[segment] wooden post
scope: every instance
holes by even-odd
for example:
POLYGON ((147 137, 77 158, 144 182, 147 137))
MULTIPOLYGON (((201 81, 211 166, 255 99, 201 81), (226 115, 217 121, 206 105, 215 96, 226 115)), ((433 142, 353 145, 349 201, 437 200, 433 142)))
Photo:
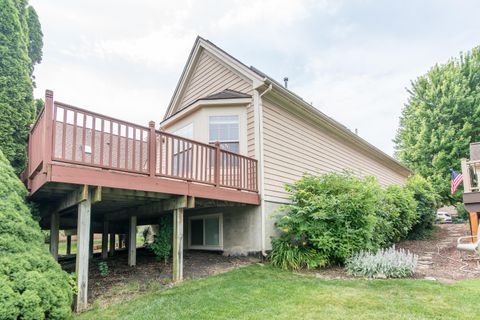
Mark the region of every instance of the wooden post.
POLYGON ((119 247, 118 245, 119 249, 122 249, 124 247, 125 239, 125 235, 123 234, 119 234, 119 247))
POLYGON ((129 233, 128 242, 129 240, 128 247, 128 265, 131 266, 135 266, 136 264, 136 237, 137 217, 135 216, 131 216, 129 222, 129 233))
POLYGON ((149 125, 150 130, 149 137, 149 175, 152 177, 156 175, 156 139, 155 122, 150 120, 149 125))
POLYGON ((89 194, 86 201, 82 201, 78 205, 77 240, 76 268, 77 280, 77 287, 78 291, 75 308, 77 312, 84 310, 87 306, 88 282, 89 249, 91 234, 90 230, 91 226, 91 198, 89 194))
POLYGON ((467 159, 463 158, 461 160, 461 166, 463 178, 464 193, 472 192, 471 180, 469 167, 467 161, 467 159))
POLYGON ((102 250, 101 257, 103 260, 107 259, 108 255, 108 221, 105 217, 103 223, 102 243, 102 250))
POLYGON ((66 241, 67 239, 66 246, 66 255, 71 255, 71 241, 72 237, 71 235, 67 235, 66 241))
POLYGON ((45 103, 44 118, 45 124, 43 138, 44 153, 43 154, 43 172, 46 173, 48 164, 50 164, 52 158, 53 150, 53 110, 54 106, 53 97, 53 91, 49 90, 45 90, 45 103))
POLYGON ((173 247, 173 266, 172 273, 173 273, 172 277, 174 282, 181 282, 183 279, 183 226, 184 208, 179 208, 173 210, 174 218, 173 216, 174 224, 173 247))
POLYGON ((93 227, 92 225, 90 231, 89 248, 89 254, 90 258, 93 258, 94 248, 94 234, 93 227))
POLYGON ((216 141, 218 142, 215 142, 215 157, 214 176, 215 186, 218 187, 220 183, 220 163, 221 157, 220 146, 220 142, 216 141))
POLYGON ((114 232, 112 233, 111 231, 110 236, 110 241, 109 254, 107 255, 112 256, 113 256, 115 251, 115 234, 114 232))
POLYGON ((471 233, 472 237, 473 235, 472 242, 476 242, 477 240, 478 231, 479 223, 478 213, 476 212, 469 212, 469 218, 471 233))
POLYGON ((60 213, 56 212, 51 215, 50 240, 50 252, 56 261, 58 259, 59 235, 59 214, 60 213))

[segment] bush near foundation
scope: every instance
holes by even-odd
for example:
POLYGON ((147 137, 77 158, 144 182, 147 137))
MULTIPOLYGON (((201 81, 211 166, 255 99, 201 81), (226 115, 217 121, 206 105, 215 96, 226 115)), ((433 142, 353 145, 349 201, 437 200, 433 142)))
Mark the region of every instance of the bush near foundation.
POLYGON ((161 217, 159 223, 158 233, 154 237, 154 243, 150 244, 150 248, 154 253, 159 261, 163 261, 166 265, 172 252, 173 236, 173 217, 170 213, 161 217))
POLYGON ((417 221, 414 224, 408 236, 409 239, 424 239, 430 236, 433 232, 437 209, 440 207, 439 202, 439 197, 436 193, 432 184, 422 177, 418 175, 414 175, 407 180, 406 188, 411 191, 412 191, 417 205, 416 210, 419 216, 417 221))
POLYGON ((389 185, 383 192, 383 198, 377 214, 377 221, 376 236, 380 238, 378 242, 381 247, 385 247, 398 242, 403 239, 405 239, 415 223, 418 221, 419 215, 417 211, 417 203, 415 200, 413 191, 405 187, 398 185, 389 185))
MULTIPOLYGON (((345 173, 330 173, 318 176, 307 175, 292 185, 285 187, 291 194, 291 203, 283 208, 286 214, 280 217, 277 224, 280 233, 279 237, 272 239, 272 250, 270 254, 270 260, 272 264, 283 269, 311 269, 336 264, 343 265, 353 254, 362 250, 373 251, 389 246, 407 237, 413 226, 419 223, 423 204, 416 201, 420 194, 424 195, 424 189, 394 185, 382 189, 374 177, 358 178, 345 171, 345 173)), ((410 183, 417 187, 419 177, 410 183)))
POLYGON ((272 264, 286 269, 313 268, 334 264, 343 264, 348 257, 354 252, 363 249, 376 249, 378 245, 374 236, 374 229, 377 221, 376 214, 382 191, 379 185, 373 177, 358 178, 348 173, 331 173, 319 176, 308 175, 286 188, 291 194, 291 204, 285 207, 287 214, 280 218, 277 225, 281 233, 280 237, 272 242, 272 251, 270 256, 272 264))
POLYGON ((49 253, 44 244, 44 238, 37 221, 33 219, 29 209, 24 200, 27 193, 21 182, 16 176, 12 168, 1 151, 0 152, 0 211, 0 319, 64 319, 69 317, 71 313, 72 293, 72 288, 69 275, 63 271, 58 264, 49 253))

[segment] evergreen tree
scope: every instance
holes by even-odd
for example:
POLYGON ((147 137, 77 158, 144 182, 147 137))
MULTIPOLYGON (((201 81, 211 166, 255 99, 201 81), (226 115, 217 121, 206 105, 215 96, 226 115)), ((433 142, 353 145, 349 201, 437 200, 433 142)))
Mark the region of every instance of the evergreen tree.
POLYGON ((44 239, 38 222, 34 220, 24 199, 27 194, 27 190, 16 176, 4 155, 0 152, 0 205, 0 319, 68 319, 71 313, 73 283, 71 278, 51 256, 44 244, 44 239))
POLYGON ((30 72, 33 73, 33 69, 35 65, 41 62, 42 58, 43 38, 43 34, 41 28, 40 22, 37 14, 35 10, 32 6, 28 6, 26 10, 27 10, 27 22, 29 39, 28 46, 28 54, 31 61, 30 72))
POLYGON ((38 18, 32 9, 27 9, 25 0, 0 0, 0 148, 15 169, 18 175, 23 169, 26 162, 26 141, 30 124, 34 121, 35 109, 33 98, 31 76, 34 64, 39 62, 41 58, 41 33, 38 18), (30 39, 27 19, 34 29, 32 41, 30 39), (30 51, 33 59, 28 56, 30 51))
POLYGON ((469 157, 469 143, 480 140, 480 46, 457 58, 452 59, 445 64, 435 66, 426 74, 412 82, 408 101, 402 113, 399 129, 395 140, 397 157, 410 168, 428 179, 441 197, 441 201, 445 204, 452 204, 460 200, 461 192, 457 192, 455 196, 450 195, 451 168, 460 172, 460 159, 469 157))

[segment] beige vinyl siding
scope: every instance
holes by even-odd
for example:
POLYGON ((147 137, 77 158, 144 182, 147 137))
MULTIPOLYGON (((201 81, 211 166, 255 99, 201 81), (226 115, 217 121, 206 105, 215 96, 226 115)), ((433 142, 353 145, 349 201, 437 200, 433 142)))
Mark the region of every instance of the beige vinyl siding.
POLYGON ((338 172, 349 169, 359 176, 370 175, 375 175, 383 186, 396 183, 400 184, 404 183, 406 176, 393 170, 376 158, 368 154, 350 142, 335 136, 330 132, 309 120, 305 119, 271 103, 264 100, 263 105, 264 137, 264 162, 265 184, 265 200, 270 201, 284 202, 288 201, 288 194, 284 189, 284 185, 298 180, 305 173, 319 174, 333 171, 338 172))
POLYGON ((177 108, 174 112, 181 110, 195 101, 200 98, 229 89, 249 94, 252 94, 252 83, 248 81, 239 75, 222 63, 216 58, 206 51, 202 51, 194 68, 194 70, 187 84, 177 108))

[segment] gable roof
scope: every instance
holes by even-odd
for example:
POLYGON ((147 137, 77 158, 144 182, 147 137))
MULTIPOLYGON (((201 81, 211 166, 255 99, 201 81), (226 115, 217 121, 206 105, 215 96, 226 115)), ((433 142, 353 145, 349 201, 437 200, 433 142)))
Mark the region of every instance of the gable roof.
POLYGON ((195 70, 195 66, 203 51, 205 50, 210 55, 227 66, 231 70, 243 78, 247 79, 252 83, 253 89, 263 84, 264 78, 244 64, 227 53, 209 41, 199 37, 197 37, 181 75, 164 117, 164 120, 174 113, 181 102, 181 98, 186 89, 189 80, 195 70))
MULTIPOLYGON (((175 103, 177 103, 184 85, 188 77, 193 72, 192 67, 198 57, 201 50, 207 50, 247 78, 252 80, 253 88, 256 89, 269 86, 283 98, 290 101, 296 108, 305 113, 313 115, 319 123, 349 140, 358 145, 363 149, 377 157, 390 163, 402 171, 413 174, 411 170, 392 157, 382 151, 350 130, 345 126, 322 112, 308 103, 301 97, 292 91, 286 88, 276 80, 254 67, 246 65, 217 46, 211 42, 198 36, 193 47, 171 100, 166 112, 164 119, 169 118, 172 114, 174 109, 175 103)), ((209 96, 221 96, 222 92, 209 96)), ((227 90, 231 92, 234 90, 227 90)))

